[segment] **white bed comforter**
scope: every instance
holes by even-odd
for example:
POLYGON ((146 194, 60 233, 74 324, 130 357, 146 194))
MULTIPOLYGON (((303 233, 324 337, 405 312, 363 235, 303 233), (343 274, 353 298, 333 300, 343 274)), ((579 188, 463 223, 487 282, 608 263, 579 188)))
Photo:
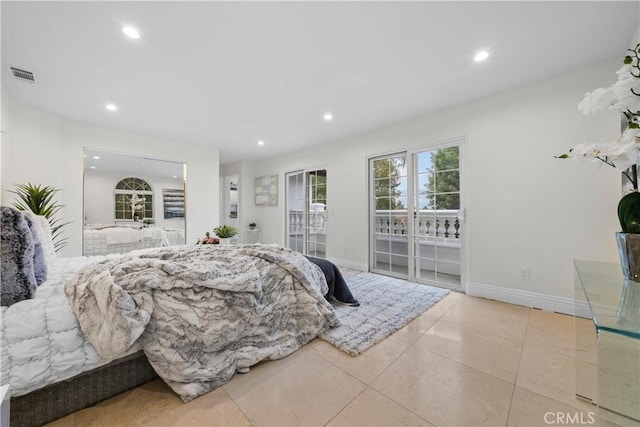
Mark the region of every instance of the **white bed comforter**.
MULTIPOLYGON (((0 328, 1 364, 1 384, 10 384, 12 396, 19 396, 43 387, 69 378, 107 363, 114 359, 100 357, 81 331, 76 317, 71 311, 64 289, 65 284, 85 265, 107 257, 76 257, 74 258, 59 258, 50 270, 46 281, 38 287, 35 298, 19 302, 8 307, 2 307, 0 328)), ((140 349, 136 346, 124 354, 140 349)))

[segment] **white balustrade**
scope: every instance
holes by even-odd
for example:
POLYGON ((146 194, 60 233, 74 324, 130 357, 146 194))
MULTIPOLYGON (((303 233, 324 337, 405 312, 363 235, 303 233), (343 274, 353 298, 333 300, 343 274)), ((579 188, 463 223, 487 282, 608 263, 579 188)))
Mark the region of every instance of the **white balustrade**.
MULTIPOLYGON (((460 239, 460 223, 458 219, 458 210, 419 210, 414 225, 414 232, 416 236, 423 237, 441 237, 449 239, 460 239)), ((408 233, 408 218, 406 210, 376 210, 375 226, 377 234, 403 235, 408 233)))
MULTIPOLYGON (((315 234, 322 235, 326 234, 327 222, 327 211, 310 211, 307 218, 308 220, 307 229, 309 234, 315 234)), ((301 210, 290 210, 288 214, 289 216, 289 235, 301 235, 304 231, 304 212, 301 210)))

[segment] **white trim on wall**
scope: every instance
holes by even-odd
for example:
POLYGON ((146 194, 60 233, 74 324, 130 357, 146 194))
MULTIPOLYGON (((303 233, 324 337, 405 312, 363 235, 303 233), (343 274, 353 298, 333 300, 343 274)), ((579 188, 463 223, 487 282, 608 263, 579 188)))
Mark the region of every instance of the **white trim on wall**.
POLYGON ((335 264, 340 267, 347 268, 364 272, 368 272, 369 268, 368 264, 364 263, 360 263, 343 259, 339 259, 331 257, 329 260, 335 264))
POLYGON ((576 301, 575 299, 516 289, 478 283, 467 282, 467 295, 481 297, 518 305, 535 308, 539 308, 544 310, 587 318, 591 318, 589 309, 586 302, 582 301, 576 301))

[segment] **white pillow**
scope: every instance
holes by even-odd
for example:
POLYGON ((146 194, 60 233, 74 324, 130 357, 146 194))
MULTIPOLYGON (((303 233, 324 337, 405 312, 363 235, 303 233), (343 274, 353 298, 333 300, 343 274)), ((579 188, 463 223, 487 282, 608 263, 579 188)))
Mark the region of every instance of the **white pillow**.
POLYGON ((30 211, 23 211, 23 214, 30 216, 36 224, 39 224, 42 238, 42 247, 47 268, 50 272, 56 262, 57 256, 53 245, 51 229, 49 222, 43 215, 37 215, 30 211))

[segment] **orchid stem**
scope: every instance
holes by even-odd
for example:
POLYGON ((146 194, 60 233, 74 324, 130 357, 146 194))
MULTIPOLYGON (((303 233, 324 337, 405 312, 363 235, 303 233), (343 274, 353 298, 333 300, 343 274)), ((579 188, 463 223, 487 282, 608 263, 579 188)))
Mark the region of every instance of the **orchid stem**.
MULTIPOLYGON (((622 173, 631 183, 633 187, 633 190, 638 191, 637 165, 634 164, 624 171, 622 173)), ((595 157, 600 160, 606 164, 615 168, 615 164, 611 162, 605 157, 595 157)))

